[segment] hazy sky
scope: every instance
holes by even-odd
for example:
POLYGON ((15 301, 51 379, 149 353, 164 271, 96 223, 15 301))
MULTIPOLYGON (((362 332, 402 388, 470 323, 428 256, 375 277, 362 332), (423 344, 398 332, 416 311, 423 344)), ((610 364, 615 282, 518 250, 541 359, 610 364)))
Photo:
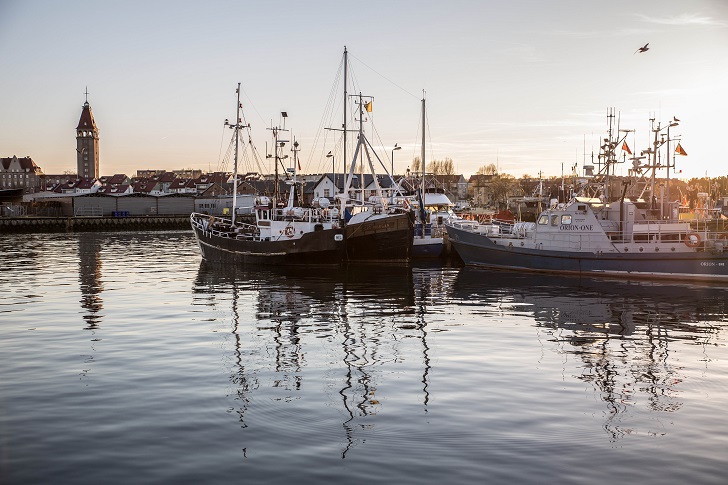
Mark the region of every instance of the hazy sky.
POLYGON ((389 158, 395 142, 405 148, 395 154, 395 169, 400 174, 420 152, 420 97, 427 91, 427 160, 452 158, 459 173, 472 174, 482 165, 496 163, 503 173, 556 175, 591 156, 605 132, 607 108, 614 107, 621 115, 621 127, 637 130, 627 141, 633 151, 649 147, 651 116, 664 125, 676 115, 682 122, 670 132, 679 136, 688 156, 676 158, 683 177, 728 175, 728 157, 722 116, 728 113, 728 4, 725 0, 595 1, 340 1, 74 1, 0 0, 0 156, 29 156, 49 174, 76 169, 75 132, 88 85, 89 99, 100 133, 101 173, 133 173, 138 169, 219 168, 231 134, 223 130, 222 121, 234 118, 236 84, 241 81, 246 118, 251 123, 254 142, 262 153, 280 111, 288 111, 287 125, 300 143, 304 172, 322 172, 331 166, 324 153, 333 149, 331 131, 323 145, 324 112, 335 82, 344 46, 349 50, 357 87, 375 98, 373 115, 383 158, 389 158), (650 51, 635 54, 647 42, 650 51))

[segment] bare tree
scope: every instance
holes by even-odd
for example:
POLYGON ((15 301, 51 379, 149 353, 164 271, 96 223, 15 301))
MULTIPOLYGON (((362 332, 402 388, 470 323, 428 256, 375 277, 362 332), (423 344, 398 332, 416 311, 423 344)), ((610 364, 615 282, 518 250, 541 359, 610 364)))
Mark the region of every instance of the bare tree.
POLYGON ((515 177, 508 174, 501 174, 501 175, 493 178, 491 182, 491 187, 492 199, 500 209, 501 203, 507 208, 507 201, 509 196, 520 194, 522 190, 515 177))
POLYGON ((497 173, 497 167, 495 164, 491 163, 490 164, 484 165, 479 168, 476 173, 478 175, 496 175, 497 173))

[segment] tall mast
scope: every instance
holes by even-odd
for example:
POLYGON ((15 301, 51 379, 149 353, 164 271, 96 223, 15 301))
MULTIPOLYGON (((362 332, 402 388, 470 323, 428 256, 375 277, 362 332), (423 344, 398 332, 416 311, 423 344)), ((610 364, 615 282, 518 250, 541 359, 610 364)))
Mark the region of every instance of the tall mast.
POLYGON ((281 111, 280 115, 283 127, 277 126, 273 126, 269 129, 273 132, 274 142, 274 153, 272 157, 274 161, 275 167, 274 194, 274 206, 277 206, 281 195, 279 189, 279 163, 283 163, 280 161, 288 157, 286 156, 280 156, 280 149, 284 147, 289 140, 281 140, 279 137, 279 133, 288 131, 285 127, 285 121, 288 116, 286 111, 281 111))
POLYGON ((343 132, 343 167, 342 174, 346 174, 347 152, 347 131, 346 127, 347 123, 347 106, 348 94, 347 90, 348 76, 348 53, 345 45, 344 52, 344 88, 343 111, 343 122, 342 126, 343 132))
POLYGON ((235 137, 234 173, 233 196, 232 218, 231 221, 232 225, 235 225, 238 179, 237 175, 238 169, 238 160, 239 138, 239 131, 241 122, 240 111, 241 104, 240 103, 240 83, 238 83, 236 91, 237 96, 236 111, 236 121, 234 129, 235 137))
POLYGON ((278 185, 279 181, 278 165, 279 161, 278 148, 278 131, 275 127, 273 130, 274 138, 274 174, 274 188, 273 193, 274 207, 277 207, 279 195, 279 189, 278 185))
MULTIPOLYGON (((425 107, 425 102, 424 93, 423 91, 422 108, 422 136, 421 151, 422 179, 421 184, 424 191, 425 175, 426 171, 425 170, 425 145, 426 141, 425 134, 425 124, 426 120, 425 107)), ((424 194, 423 197, 424 200, 424 194)))
POLYGON ((423 90, 422 107, 422 133, 421 154, 422 176, 420 186, 420 216, 422 225, 421 238, 425 237, 426 222, 425 199, 425 179, 426 171, 425 167, 426 163, 425 159, 426 145, 425 125, 426 121, 425 100, 424 92, 423 90))

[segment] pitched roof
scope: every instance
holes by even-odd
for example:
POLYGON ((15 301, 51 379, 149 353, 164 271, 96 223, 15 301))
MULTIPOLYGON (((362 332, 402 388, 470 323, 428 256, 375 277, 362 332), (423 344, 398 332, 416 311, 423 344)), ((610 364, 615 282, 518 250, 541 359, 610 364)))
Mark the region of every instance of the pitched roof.
POLYGON ((475 174, 470 176, 469 182, 470 184, 477 183, 485 183, 490 181, 497 176, 493 174, 475 174))
POLYGON ((83 106, 82 111, 77 129, 81 129, 90 130, 88 129, 96 130, 97 128, 90 106, 87 101, 83 106))
POLYGON ((176 175, 172 172, 165 172, 161 174, 160 174, 156 177, 158 181, 164 183, 168 183, 172 182, 176 179, 176 175))
POLYGON ((35 163, 30 157, 25 157, 19 158, 15 156, 12 157, 0 158, 0 163, 5 170, 9 169, 9 166, 15 158, 19 163, 21 168, 25 170, 28 169, 34 171, 39 168, 35 163))
POLYGON ((152 192, 157 184, 157 182, 153 180, 149 179, 144 179, 140 181, 133 184, 133 191, 136 193, 148 193, 152 192))
POLYGON ((95 182, 96 182, 95 179, 82 179, 77 182, 76 187, 78 189, 89 189, 94 186, 95 182))
POLYGON ((98 193, 113 194, 122 194, 127 192, 129 185, 127 184, 120 184, 118 185, 107 185, 100 189, 98 193))
POLYGON ((182 178, 178 178, 174 180, 170 183, 169 189, 172 190, 187 188, 190 181, 191 180, 182 178))

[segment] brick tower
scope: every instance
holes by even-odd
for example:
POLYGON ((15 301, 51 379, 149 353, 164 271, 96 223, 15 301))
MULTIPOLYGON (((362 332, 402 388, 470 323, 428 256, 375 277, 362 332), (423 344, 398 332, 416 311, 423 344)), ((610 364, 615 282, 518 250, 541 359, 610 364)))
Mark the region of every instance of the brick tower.
POLYGON ((78 123, 76 136, 77 140, 77 176, 81 179, 96 179, 100 177, 99 168, 99 139, 98 130, 88 100, 88 90, 85 91, 86 100, 82 108, 82 112, 78 123))

